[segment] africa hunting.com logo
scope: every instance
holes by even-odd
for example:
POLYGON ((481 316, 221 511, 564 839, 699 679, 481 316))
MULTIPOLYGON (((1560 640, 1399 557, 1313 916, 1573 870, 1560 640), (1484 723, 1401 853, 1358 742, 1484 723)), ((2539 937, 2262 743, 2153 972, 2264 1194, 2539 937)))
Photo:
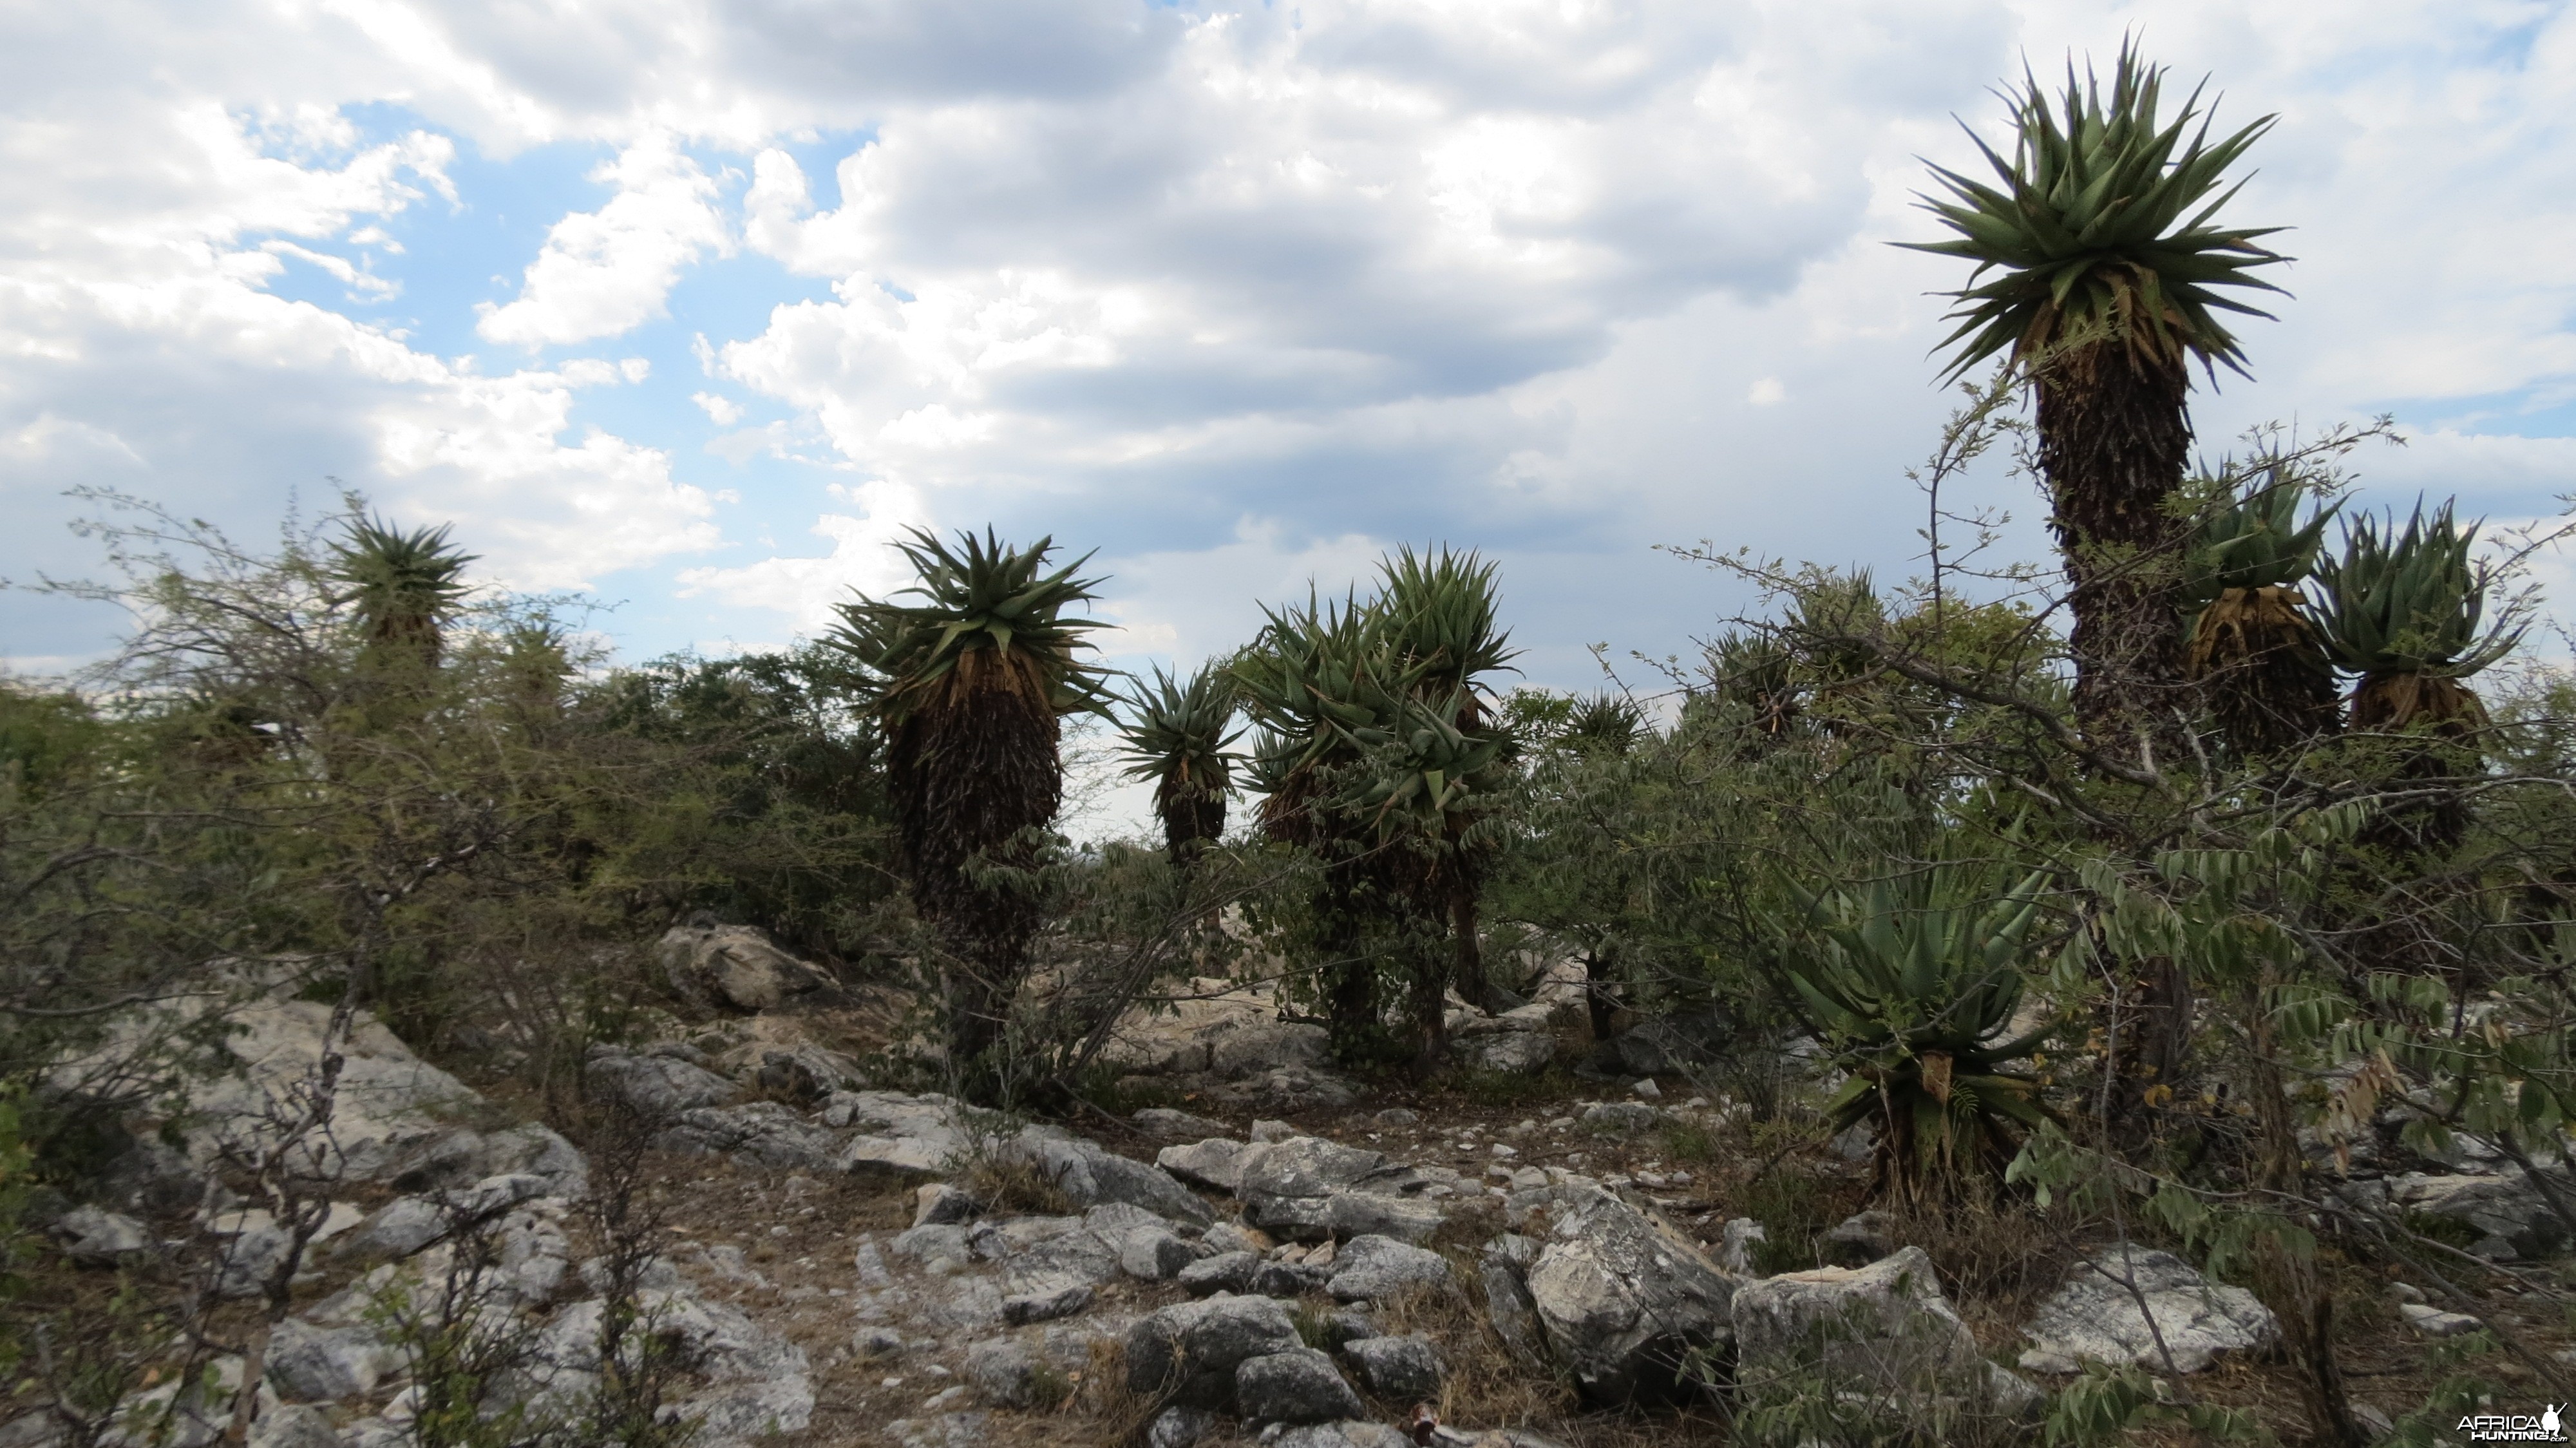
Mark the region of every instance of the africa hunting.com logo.
POLYGON ((2562 1405, 2551 1404, 2540 1415, 2486 1413, 2461 1417, 2455 1431, 2465 1432, 2470 1443, 2569 1443, 2561 1418, 2562 1405))

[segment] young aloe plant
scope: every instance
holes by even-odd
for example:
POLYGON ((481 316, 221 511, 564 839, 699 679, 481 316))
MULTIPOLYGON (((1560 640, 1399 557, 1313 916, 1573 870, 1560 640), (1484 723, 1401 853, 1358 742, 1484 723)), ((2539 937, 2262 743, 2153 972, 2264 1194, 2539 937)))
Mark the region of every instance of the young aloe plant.
POLYGON ((2183 584, 2188 675, 2202 685, 2212 714, 2240 755, 2257 756, 2297 747, 2334 729, 2340 713, 2332 666, 2303 608, 2299 589, 2315 567, 2324 527, 2336 510, 2327 508, 2300 522, 2301 490, 2272 469, 2256 475, 2248 491, 2204 522, 2193 540, 2183 584))
POLYGON ((1825 1108, 1835 1131, 1869 1120, 1878 1125, 1880 1191, 1906 1200, 1937 1192, 1966 1174, 1998 1175, 2018 1147, 2017 1130, 2036 1127, 2050 1116, 2033 1077, 2006 1068, 2029 1055, 2054 1025, 2014 1038, 2006 1034, 2025 990, 2020 961, 2025 939, 2037 918, 2045 874, 2035 873, 1998 899, 1985 898, 1983 872, 1949 865, 1810 898, 1812 934, 1788 977, 1849 1079, 1825 1108))
POLYGON ((2524 630, 2512 613, 2482 634, 2481 622, 2493 582, 2486 568, 2470 561, 2478 525, 2459 526, 2447 501, 2427 520, 2419 505, 2402 531, 2364 515, 2346 527, 2344 557, 2323 560, 2316 571, 2323 638, 2338 667, 2362 675, 2351 699, 2351 726, 2357 730, 2396 732, 2419 726, 2458 729, 2484 725, 2484 707, 2461 681, 2504 657, 2518 642, 2524 630))

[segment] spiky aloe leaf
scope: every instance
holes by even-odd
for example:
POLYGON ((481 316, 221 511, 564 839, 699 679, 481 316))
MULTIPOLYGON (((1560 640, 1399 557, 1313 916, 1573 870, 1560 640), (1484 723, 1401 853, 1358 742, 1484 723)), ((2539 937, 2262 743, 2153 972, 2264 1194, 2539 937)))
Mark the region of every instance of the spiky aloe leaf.
POLYGON ((1604 693, 1576 700, 1560 738, 1567 747, 1580 751, 1619 755, 1627 753, 1646 730, 1645 710, 1625 695, 1604 693))
POLYGON ((2467 678, 2504 657, 2519 641, 2527 625, 2511 610, 2483 634, 2480 626, 2494 580, 2485 566, 2470 561, 2478 525, 2459 526, 2447 501, 2427 520, 2419 503, 2400 533, 2392 515, 2384 522, 2365 515, 2346 524, 2343 555, 2320 561, 2313 590, 2322 640, 2337 667, 2366 675, 2410 674, 2449 679, 2467 678))
POLYGON ((1408 546, 1381 564, 1380 614, 1387 644, 1396 651, 1405 670, 1416 674, 1418 688, 1427 695, 1452 696, 1472 706, 1475 684, 1482 676, 1506 669, 1517 652, 1508 647, 1508 632, 1498 629, 1497 565, 1472 552, 1456 553, 1445 547, 1418 555, 1408 546))
POLYGON ((1240 757, 1228 751, 1242 732, 1233 726, 1238 708, 1234 679, 1218 665, 1208 663, 1185 680, 1178 680, 1157 666, 1150 683, 1141 683, 1127 699, 1121 751, 1128 757, 1127 776, 1155 781, 1155 807, 1174 851, 1222 833, 1226 796, 1232 787, 1232 767, 1240 757))
POLYGON ((2016 134, 2010 161, 1971 132, 1998 185, 1934 166, 1946 197, 1922 196, 1919 203, 1957 234, 1949 240, 1899 245, 1974 262, 1968 286, 1953 293, 1956 328, 1936 349, 1952 352, 1947 376, 1956 377, 1998 353, 2023 364, 2060 345, 2118 338, 2143 358, 2170 366, 2188 354, 2241 371, 2241 349, 2216 312, 2268 315, 2223 293, 2225 287, 2280 291, 2252 271, 2287 259, 2257 243, 2280 228, 2230 228, 2212 222, 2234 193, 2223 174, 2274 122, 2269 115, 2214 143, 2195 90, 2172 121, 2158 119, 2163 68, 2149 66, 2124 43, 2107 98, 2089 69, 2079 82, 2070 59, 2065 87, 2054 105, 2033 75, 2007 96, 2016 134))
POLYGON ((1088 631, 1106 626, 1102 621, 1066 616, 1073 607, 1095 600, 1098 580, 1074 577, 1090 554, 1052 571, 1044 571, 1054 543, 1046 537, 1027 549, 1011 549, 988 530, 982 538, 961 531, 955 551, 927 531, 916 528, 898 547, 916 569, 917 583, 884 600, 862 597, 836 606, 842 620, 825 639, 856 657, 875 676, 879 707, 890 725, 901 721, 970 656, 987 650, 1008 665, 1001 676, 1035 692, 1039 703, 1059 714, 1107 710, 1104 672, 1085 661, 1088 631), (917 605, 895 602, 909 594, 921 597, 917 605))
POLYGON ((478 559, 451 544, 449 526, 403 531, 377 516, 351 520, 345 541, 333 544, 328 576, 344 588, 332 602, 353 605, 366 636, 372 641, 414 643, 435 654, 441 629, 469 588, 460 580, 465 568, 478 559))
POLYGON ((2339 510, 2339 504, 2315 510, 2303 523, 2299 517, 2303 491, 2273 469, 2255 475, 2240 496, 2202 521, 2190 546, 2181 593, 2184 609, 2194 612, 2217 600, 2226 590, 2296 587, 2307 579, 2317 563, 2325 525, 2339 510))

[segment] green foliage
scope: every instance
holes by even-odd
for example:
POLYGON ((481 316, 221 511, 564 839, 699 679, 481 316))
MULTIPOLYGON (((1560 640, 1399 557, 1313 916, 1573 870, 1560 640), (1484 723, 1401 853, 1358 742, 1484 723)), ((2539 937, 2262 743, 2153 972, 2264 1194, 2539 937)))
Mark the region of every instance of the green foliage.
POLYGON ((0 789, 13 798, 41 794, 71 777, 92 761, 109 732, 87 703, 74 694, 40 691, 0 677, 0 789))
POLYGON ((897 884, 886 866, 890 820, 877 721, 847 702, 862 686, 856 667, 839 649, 807 644, 792 650, 707 661, 678 656, 611 673, 573 694, 575 719, 665 762, 656 808, 599 821, 601 864, 619 886, 675 916, 703 910, 727 922, 760 926, 793 950, 853 960, 873 950, 897 884))
POLYGON ((1952 377, 1999 353, 2022 365, 2057 347, 2110 340, 2159 365, 2179 364, 2186 353, 2241 369, 2241 349, 2215 311, 2269 316, 2221 292, 2222 288, 2280 289, 2251 273, 2286 259, 2256 243, 2279 228, 2230 228, 2211 224, 2235 190, 2220 192, 2226 171, 2273 122, 2268 116, 2212 144, 2206 122, 2184 142, 2199 111, 2197 89, 2169 123, 2158 119, 2162 72, 2124 43, 2107 99, 2090 71, 2079 84, 2071 66, 2056 108, 2033 76, 2011 97, 2016 140, 2010 162, 1971 132, 2001 188, 1942 167, 1932 171, 1950 195, 1920 203, 1959 235, 1948 241, 1903 245, 1976 263, 1951 315, 1960 325, 1941 345, 1952 350, 1952 377))
POLYGON ((371 645, 409 650, 422 663, 435 665, 441 649, 441 633, 469 590, 460 577, 477 556, 463 553, 451 543, 449 526, 403 531, 380 518, 351 516, 343 525, 344 539, 332 545, 326 576, 344 589, 329 602, 354 607, 357 624, 371 645))
POLYGON ((2305 494, 2278 466, 2255 475, 2241 494, 2202 520, 2193 540, 2181 592, 2183 607, 2196 613, 2229 589, 2293 587, 2305 581, 2316 564, 2325 526, 2338 510, 2334 507, 2318 509, 2302 524, 2298 516, 2305 494))
POLYGON ((2478 527, 2457 525, 2452 502, 2445 501, 2428 521, 2419 504, 2400 533, 2392 516, 2384 524, 2366 514, 2346 523, 2343 556, 2323 558, 2316 569, 2316 600, 2322 638, 2336 665, 2357 673, 2399 673, 2446 679, 2467 678, 2503 658, 2519 641, 2526 627, 2514 608, 2481 635, 2480 626, 2494 581, 2486 566, 2470 562, 2478 527))
POLYGON ((1910 875, 1874 880, 1856 892, 1835 891, 1813 900, 1813 943, 1794 950, 1788 978, 1851 1079, 1825 1108, 1834 1129, 1876 1119, 1898 1185, 1916 1188, 1962 1170, 2001 1165, 2011 1155, 2014 1127, 2033 1128, 2048 1119, 2035 1078, 2005 1069, 2048 1037, 2053 1025, 2007 1040, 2007 1029, 2024 993, 2020 956, 2039 911, 2046 875, 2036 872, 1993 900, 1987 870, 1943 863, 1910 875))
POLYGON ((933 688, 959 670, 970 656, 985 652, 1018 663, 1041 702, 1058 713, 1107 709, 1101 672, 1082 661, 1086 634, 1105 623, 1066 616, 1075 606, 1093 601, 1098 580, 1074 577, 1091 554, 1050 572, 1044 570, 1054 544, 1048 537, 1023 550, 1006 547, 988 530, 983 539, 961 532, 956 551, 925 530, 912 529, 910 542, 896 544, 915 569, 918 582, 893 596, 918 595, 924 602, 910 605, 863 598, 836 606, 843 620, 827 637, 873 672, 876 708, 891 726, 922 706, 933 688))
POLYGON ((1129 759, 1126 776, 1155 782, 1155 806, 1174 850, 1190 842, 1214 838, 1222 832, 1225 800, 1232 787, 1232 769, 1239 757, 1229 751, 1242 732, 1233 726, 1237 710, 1234 680, 1225 670, 1211 662, 1183 681, 1156 667, 1151 684, 1142 682, 1126 701, 1128 716, 1122 727, 1122 751, 1129 759))
POLYGON ((2167 1385, 2135 1366, 2108 1367, 2090 1363, 2083 1374, 2060 1390, 2050 1402, 2046 1420, 2046 1443, 2052 1448, 2102 1448, 2122 1442, 2131 1430, 2166 1425, 2179 1425, 2208 1442, 2271 1445, 2278 1440, 2251 1410, 2176 1400, 2167 1385))

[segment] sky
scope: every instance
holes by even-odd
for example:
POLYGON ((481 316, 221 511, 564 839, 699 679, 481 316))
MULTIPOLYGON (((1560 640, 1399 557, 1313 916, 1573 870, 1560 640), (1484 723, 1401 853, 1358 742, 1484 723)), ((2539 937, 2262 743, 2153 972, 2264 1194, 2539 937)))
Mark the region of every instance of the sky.
MULTIPOLYGON (((1415 0, 1227 5, 1138 0, 199 0, 0 8, 0 574, 20 584, 93 568, 71 487, 140 494, 253 538, 356 487, 399 523, 450 523, 494 586, 582 592, 622 657, 774 647, 827 626, 834 601, 900 586, 905 527, 982 528, 1095 553, 1113 663, 1188 665, 1249 638, 1264 604, 1348 586, 1394 545, 1446 542, 1495 557, 1525 680, 1558 689, 1598 685, 1596 658, 1682 653, 1749 602, 1740 584, 1656 548, 1693 543, 1912 574, 1924 504, 1907 479, 1954 402, 1931 355, 1959 265, 1887 245, 1935 234, 1914 201, 1928 162, 1971 164, 1967 125, 2000 135, 1999 82, 2140 42, 2186 84, 2206 76, 2222 127, 2277 113, 2228 217, 2285 228, 2277 319, 2244 326, 2249 371, 2193 392, 2199 446, 2214 456, 2266 420, 2308 432, 2389 413, 2409 440, 2356 458, 2366 503, 2448 495, 2500 524, 2556 515, 2576 472, 2576 14, 2537 0, 2188 0, 2130 5, 1952 0, 1415 0)), ((44 675, 100 653, 118 618, 21 589, 0 593, 0 667, 44 675)), ((2006 549, 2044 552, 2030 485, 1988 467, 1955 500, 2010 510, 2006 549)))

